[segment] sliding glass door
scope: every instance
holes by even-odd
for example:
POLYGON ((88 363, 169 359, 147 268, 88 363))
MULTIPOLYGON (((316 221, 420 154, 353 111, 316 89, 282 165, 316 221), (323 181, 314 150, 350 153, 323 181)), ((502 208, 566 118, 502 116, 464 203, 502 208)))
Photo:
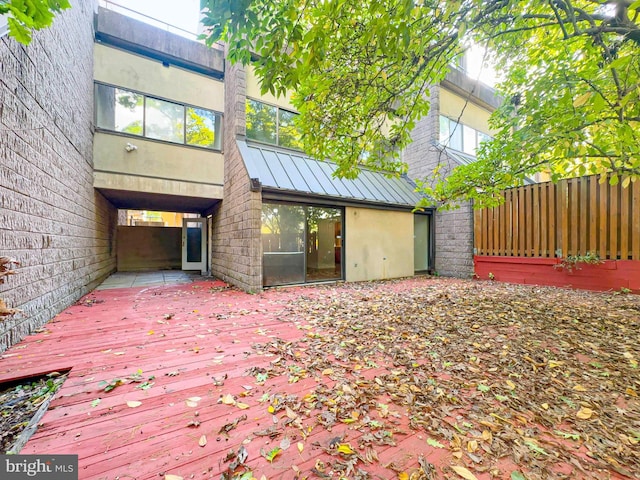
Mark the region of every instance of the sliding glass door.
POLYGON ((335 280, 342 278, 342 214, 341 210, 333 208, 307 207, 306 256, 306 281, 335 280))
POLYGON ((343 216, 342 209, 334 208, 284 204, 264 203, 262 213, 263 271, 263 285, 269 286, 333 280, 342 279, 342 240, 343 216))

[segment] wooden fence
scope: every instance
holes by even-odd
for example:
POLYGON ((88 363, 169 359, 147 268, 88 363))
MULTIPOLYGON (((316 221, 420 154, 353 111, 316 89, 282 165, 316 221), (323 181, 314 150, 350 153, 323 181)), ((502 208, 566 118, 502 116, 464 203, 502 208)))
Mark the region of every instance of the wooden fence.
POLYGON ((600 176, 588 176, 558 181, 557 185, 550 182, 524 186, 503 191, 505 202, 498 207, 476 210, 474 216, 474 249, 476 255, 487 256, 537 257, 562 257, 591 254, 597 254, 600 259, 640 260, 640 181, 633 182, 625 189, 620 184, 611 186, 608 182, 600 183, 600 176))

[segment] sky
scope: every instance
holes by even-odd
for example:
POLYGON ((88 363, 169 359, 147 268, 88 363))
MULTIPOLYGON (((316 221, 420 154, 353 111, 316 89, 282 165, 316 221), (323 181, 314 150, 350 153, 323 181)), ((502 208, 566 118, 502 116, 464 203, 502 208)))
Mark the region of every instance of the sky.
MULTIPOLYGON (((197 33, 198 29, 200 5, 200 0, 181 0, 178 2, 175 0, 116 0, 113 2, 109 2, 110 8, 117 9, 112 5, 119 5, 156 19, 168 24, 193 33, 197 33)), ((146 19, 141 18, 140 20, 150 22, 146 19)), ((128 12, 126 12, 130 16, 135 16, 128 12)))

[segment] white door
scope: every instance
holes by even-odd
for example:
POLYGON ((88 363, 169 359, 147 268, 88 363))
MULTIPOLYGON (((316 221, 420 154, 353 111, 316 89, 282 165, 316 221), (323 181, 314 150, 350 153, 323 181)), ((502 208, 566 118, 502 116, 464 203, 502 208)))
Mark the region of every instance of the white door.
POLYGON ((203 273, 207 271, 206 264, 206 244, 207 246, 206 218, 184 218, 182 229, 182 270, 199 270, 203 273))

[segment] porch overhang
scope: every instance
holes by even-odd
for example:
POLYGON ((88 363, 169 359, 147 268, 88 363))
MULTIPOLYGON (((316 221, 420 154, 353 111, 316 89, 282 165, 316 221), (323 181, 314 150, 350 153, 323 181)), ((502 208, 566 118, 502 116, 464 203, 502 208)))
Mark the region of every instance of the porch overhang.
POLYGON ((337 166, 330 161, 320 161, 304 155, 302 152, 295 152, 267 145, 250 143, 244 140, 237 140, 238 147, 252 182, 253 188, 262 190, 263 200, 287 200, 339 206, 358 206, 383 209, 413 210, 422 197, 415 191, 415 185, 407 176, 394 176, 364 168, 356 179, 339 178, 334 176, 337 166))

